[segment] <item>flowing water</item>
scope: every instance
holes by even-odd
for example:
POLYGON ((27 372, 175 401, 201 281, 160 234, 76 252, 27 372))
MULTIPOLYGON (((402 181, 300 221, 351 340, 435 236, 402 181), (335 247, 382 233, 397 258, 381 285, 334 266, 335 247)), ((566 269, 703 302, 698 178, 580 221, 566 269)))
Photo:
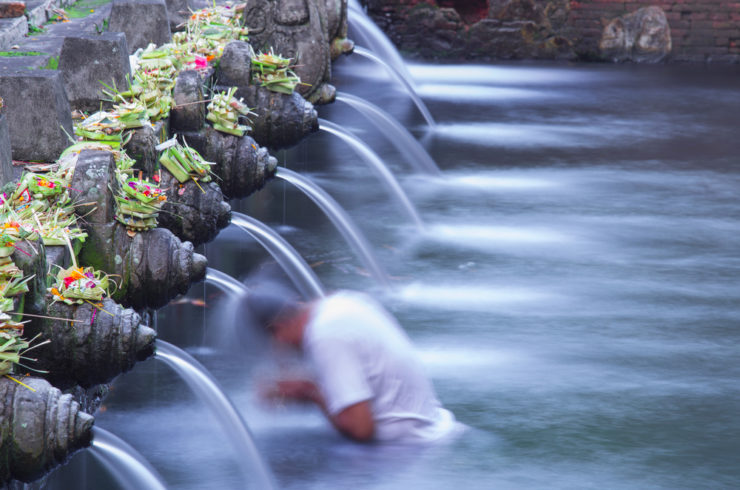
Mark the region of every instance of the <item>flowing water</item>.
POLYGON ((336 96, 336 101, 345 103, 356 109, 373 123, 375 127, 385 135, 389 142, 395 146, 402 156, 407 158, 415 170, 420 173, 432 174, 438 176, 440 171, 437 165, 426 150, 404 126, 382 109, 362 98, 340 92, 336 96))
POLYGON ((156 471, 142 456, 123 440, 111 433, 99 427, 93 427, 94 438, 91 452, 93 456, 101 461, 120 485, 127 490, 138 490, 146 488, 152 490, 166 490, 166 485, 156 471))
POLYGON ((339 138, 346 143, 360 155, 365 163, 367 163, 406 212, 418 228, 423 228, 423 224, 413 203, 411 202, 406 193, 382 159, 361 139, 341 126, 326 120, 319 118, 320 126, 320 130, 333 135, 339 138))
POLYGON ((243 283, 228 275, 212 268, 207 268, 205 281, 218 287, 223 291, 233 296, 246 296, 248 293, 248 288, 243 283))
POLYGON ((254 443, 252 435, 238 410, 220 387, 217 381, 210 376, 205 368, 187 353, 181 349, 158 338, 156 342, 156 353, 155 358, 160 359, 176 371, 188 385, 211 409, 229 437, 241 463, 244 480, 253 482, 252 488, 268 490, 274 488, 272 475, 265 465, 254 443))
POLYGON ((279 168, 276 173, 276 177, 291 183, 307 195, 325 213, 355 252, 373 277, 383 286, 388 286, 388 277, 376 259, 371 247, 362 233, 357 227, 353 221, 331 196, 312 181, 286 168, 279 168))
POLYGON ((286 272, 296 287, 305 298, 312 298, 324 296, 323 288, 319 280, 309 266, 288 242, 283 239, 279 234, 258 220, 246 215, 234 212, 231 222, 238 227, 247 232, 267 250, 286 272))
MULTIPOLYGON (((420 93, 439 124, 431 133, 406 95, 369 63, 351 56, 336 63, 334 83, 343 91, 366 98, 393 115, 421 139, 442 170, 442 177, 402 175, 406 162, 375 128, 342 103, 320 108, 322 116, 360 136, 393 170, 427 226, 420 232, 346 144, 327 134, 317 134, 296 148, 276 154, 284 165, 314 180, 344 207, 368 239, 395 288, 381 299, 400 320, 420 351, 441 400, 470 429, 446 445, 427 447, 363 446, 344 441, 312 407, 267 407, 258 402, 258 385, 281 369, 298 369, 290 360, 275 366, 275 353, 243 311, 238 312, 240 335, 221 347, 219 325, 233 320, 234 306, 219 288, 205 283, 157 313, 159 337, 183 347, 209 369, 247 421, 262 455, 281 489, 446 489, 538 488, 683 489, 740 487, 740 355, 740 137, 740 67, 528 64, 410 66, 420 93)), ((95 422, 133 445, 174 489, 240 489, 246 486, 234 453, 211 414, 159 363, 143 362, 117 380, 95 422)), ((280 233, 305 259, 328 290, 346 287, 374 292, 375 283, 325 216, 298 189, 276 180, 248 199, 232 202, 234 210, 256 217, 280 233)), ((212 267, 242 280, 271 255, 237 228, 229 227, 202 249, 212 267)), ((86 488, 115 488, 83 453, 54 474, 56 481, 88 482, 86 488)))
POLYGON ((354 48, 354 54, 362 56, 387 69, 405 89, 408 95, 414 103, 424 118, 431 129, 434 129, 437 124, 422 99, 419 97, 413 84, 403 72, 395 68, 394 65, 377 55, 372 51, 356 45, 354 48))

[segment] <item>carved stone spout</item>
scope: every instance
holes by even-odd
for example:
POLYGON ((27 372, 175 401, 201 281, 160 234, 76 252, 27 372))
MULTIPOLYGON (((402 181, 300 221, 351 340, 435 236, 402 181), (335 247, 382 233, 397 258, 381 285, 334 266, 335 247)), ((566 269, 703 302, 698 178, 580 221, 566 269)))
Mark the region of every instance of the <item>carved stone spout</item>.
POLYGON ((254 109, 258 115, 255 119, 251 136, 261 145, 276 149, 289 147, 293 146, 307 136, 319 130, 317 113, 312 104, 307 101, 296 93, 289 95, 273 92, 261 87, 251 85, 246 87, 240 87, 237 93, 238 97, 243 97, 246 104, 254 109))
POLYGON ((69 305, 57 302, 49 305, 47 309, 47 317, 66 318, 70 320, 36 319, 26 326, 26 334, 30 336, 41 334, 41 338, 51 340, 49 344, 41 346, 33 351, 37 361, 33 367, 49 372, 43 376, 57 387, 66 389, 77 384, 85 388, 111 381, 116 376, 131 369, 137 361, 144 360, 153 355, 156 331, 142 324, 141 318, 133 309, 126 309, 109 299, 104 299, 98 307, 87 303, 79 305, 69 305))
POLYGON ((266 149, 257 145, 254 139, 248 136, 238 137, 222 133, 209 126, 196 133, 184 133, 180 135, 207 160, 216 163, 212 168, 212 172, 218 176, 222 192, 229 198, 238 198, 247 196, 263 187, 266 182, 273 177, 277 168, 277 160, 268 153, 266 149))
POLYGON ((78 206, 75 212, 85 216, 85 228, 89 235, 79 255, 80 263, 117 276, 121 286, 113 295, 113 299, 132 308, 161 307, 177 295, 186 292, 191 283, 204 279, 207 260, 201 255, 194 253, 192 243, 181 241, 167 229, 158 228, 130 235, 124 226, 112 219, 115 213, 111 191, 108 190, 114 177, 114 164, 110 152, 83 151, 78 160, 72 183, 73 188, 80 189, 79 202, 88 204, 78 206))
POLYGON ((293 59, 296 64, 295 71, 306 85, 299 86, 298 92, 312 103, 327 103, 333 100, 335 89, 329 84, 331 73, 330 39, 327 29, 327 16, 325 0, 257 0, 248 3, 244 21, 249 28, 250 43, 256 51, 266 50, 272 48, 275 53, 293 59))
POLYGON ((238 86, 237 97, 243 98, 245 103, 257 115, 250 118, 251 135, 260 145, 272 148, 281 148, 293 146, 310 134, 318 130, 318 115, 313 105, 297 93, 287 94, 272 91, 252 83, 250 67, 251 63, 251 51, 246 42, 234 41, 226 46, 220 62, 217 77, 218 83, 217 90, 225 90, 231 86, 238 86))
POLYGON ((168 190, 168 199, 162 208, 162 212, 159 217, 159 226, 168 229, 181 239, 192 242, 195 246, 212 240, 218 234, 219 230, 229 225, 231 214, 231 207, 224 199, 223 193, 220 187, 213 182, 201 183, 190 180, 182 184, 168 171, 162 169, 160 186, 168 190))
POLYGON ((69 395, 62 395, 61 391, 40 378, 23 378, 22 382, 29 387, 24 387, 12 380, 4 377, 0 379, 0 462, 0 477, 4 483, 14 479, 26 482, 32 481, 65 461, 73 452, 91 444, 93 417, 81 411, 77 402, 69 395))
POLYGON ((112 295, 113 299, 136 309, 145 308, 157 308, 163 306, 176 296, 187 292, 191 284, 204 279, 207 265, 206 257, 194 252, 192 243, 181 241, 167 229, 159 228, 137 233, 132 238, 122 224, 115 222, 88 228, 89 237, 80 253, 80 262, 119 277, 121 282, 120 288, 112 295))
POLYGON ((331 59, 334 60, 343 54, 347 54, 351 53, 354 47, 354 43, 347 38, 348 31, 347 8, 347 0, 324 0, 325 5, 326 19, 325 25, 327 26, 328 38, 330 45, 330 49, 331 59))

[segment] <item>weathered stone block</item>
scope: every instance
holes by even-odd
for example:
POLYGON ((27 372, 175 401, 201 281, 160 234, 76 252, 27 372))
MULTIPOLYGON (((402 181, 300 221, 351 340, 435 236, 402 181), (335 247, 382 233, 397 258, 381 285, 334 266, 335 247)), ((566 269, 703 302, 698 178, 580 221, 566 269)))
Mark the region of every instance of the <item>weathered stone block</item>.
POLYGON ((90 303, 71 305, 58 302, 48 305, 47 309, 49 318, 32 322, 27 329, 27 334, 31 336, 41 334, 43 338, 50 339, 51 343, 41 347, 36 352, 37 368, 48 372, 44 377, 58 387, 64 389, 77 385, 88 387, 109 381, 114 377, 132 368, 136 361, 145 359, 153 354, 156 334, 152 329, 142 324, 141 317, 132 309, 125 309, 106 297, 102 302, 102 309, 90 303))
POLYGON ((0 432, 3 436, 3 443, 0 449, 0 481, 7 483, 11 478, 27 482, 34 480, 63 462, 75 451, 89 445, 92 439, 93 417, 81 411, 79 406, 69 394, 63 395, 59 389, 53 387, 46 381, 39 378, 31 377, 23 380, 31 389, 25 388, 11 379, 0 378, 0 399, 4 402, 0 407, 0 432))
POLYGON ((158 160, 159 154, 155 147, 159 144, 159 129, 162 126, 158 124, 154 128, 147 126, 134 130, 130 139, 123 147, 129 156, 137 161, 135 168, 143 170, 149 175, 154 171, 158 164, 158 160))
MULTIPOLYGON (((672 47, 671 32, 664 13, 659 7, 645 7, 631 13, 615 19, 605 26, 599 46, 603 56, 616 61, 631 61, 652 63, 662 61, 670 54, 672 47)), ((711 25, 711 21, 705 21, 711 25)))
POLYGON ((27 18, 29 24, 35 26, 41 26, 47 22, 49 13, 55 4, 55 0, 28 0, 26 3, 25 17, 27 18))
POLYGON ((167 170, 162 169, 160 186, 171 190, 158 218, 159 226, 169 229, 180 239, 190 241, 196 246, 214 239, 220 230, 229 224, 231 217, 231 207, 224 199, 223 193, 215 182, 199 183, 189 180, 182 184, 167 170))
POLYGON ((22 1, 8 0, 0 0, 0 18, 12 18, 19 17, 23 16, 26 8, 26 4, 22 1))
POLYGON ((66 246, 59 245, 61 246, 45 246, 47 268, 53 272, 58 270, 59 268, 66 269, 71 265, 71 258, 69 248, 66 246))
POLYGON ((171 38, 167 7, 164 0, 114 0, 112 4, 108 27, 109 31, 125 33, 130 54, 140 48, 145 48, 150 42, 159 45, 170 42, 171 38))
POLYGON ((0 49, 6 50, 16 43, 26 35, 28 34, 28 23, 25 17, 20 17, 5 19, 0 19, 0 49))
POLYGON ((198 131, 205 124, 206 108, 206 103, 204 103, 203 84, 203 80, 198 72, 194 70, 187 70, 180 73, 177 79, 175 87, 173 91, 174 105, 170 114, 170 124, 172 131, 176 132, 183 131, 198 131))
POLYGON ((38 240, 32 241, 24 240, 16 243, 14 252, 12 256, 13 262, 23 271, 24 277, 35 276, 27 284, 29 291, 23 295, 23 310, 25 313, 40 314, 45 314, 46 275, 48 269, 45 254, 45 248, 42 241, 38 240))
MULTIPOLYGON (((238 85, 237 97, 243 98, 245 102, 257 116, 250 116, 252 129, 251 136, 261 145, 273 149, 290 147, 296 144, 306 136, 318 130, 318 115, 313 105, 295 92, 290 95, 274 92, 256 85, 238 85)), ((214 86, 215 90, 220 91, 227 90, 227 86, 214 86)))
POLYGON ((56 160, 59 155, 70 143, 67 135, 73 134, 71 110, 65 89, 59 72, 55 70, 35 70, 0 75, 0 89, 5 105, 5 114, 8 120, 13 159, 20 160, 52 162, 56 160))
POLYGON ((247 3, 245 22, 249 29, 249 42, 257 52, 272 47, 275 53, 293 59, 296 64, 295 71, 305 85, 299 85, 296 90, 312 103, 328 103, 333 94, 332 90, 323 86, 331 79, 330 41, 327 22, 326 5, 323 0, 283 0, 279 1, 255 0, 247 3))
POLYGON ((215 163, 210 170, 217 176, 222 193, 229 198, 238 198, 247 196, 263 187, 267 181, 274 176, 277 166, 277 160, 264 148, 257 146, 256 141, 249 136, 238 137, 217 131, 210 126, 206 126, 202 131, 182 133, 177 136, 182 140, 186 140, 189 145, 195 149, 207 160, 215 163))
POLYGON ((12 152, 10 136, 7 119, 4 114, 0 114, 0 187, 13 180, 12 152))
POLYGON ((226 86, 244 86, 249 84, 251 79, 251 49, 248 43, 241 41, 233 41, 225 47, 219 62, 218 73, 219 84, 226 86))
POLYGON ((115 162, 111 152, 85 150, 80 153, 70 187, 79 192, 75 199, 79 204, 76 209, 77 213, 85 217, 85 221, 93 224, 106 223, 113 220, 115 214, 114 203, 109 186, 113 182, 115 171, 115 162))
POLYGON ((198 9, 194 6, 194 2, 190 0, 165 0, 169 18, 170 30, 173 32, 180 30, 184 30, 185 24, 189 18, 190 12, 198 9))
POLYGON ((93 111, 99 108, 103 87, 101 82, 120 87, 126 87, 126 77, 131 73, 126 36, 121 32, 105 32, 101 34, 83 34, 64 38, 59 62, 59 66, 71 108, 86 111, 93 111))
POLYGON ((130 236, 125 227, 116 221, 108 224, 85 226, 89 235, 79 255, 79 263, 116 275, 120 282, 119 287, 112 295, 112 299, 134 309, 147 308, 159 308, 179 294, 186 293, 191 284, 204 279, 208 262, 205 257, 194 252, 193 243, 180 241, 172 232, 163 228, 156 228, 130 236))

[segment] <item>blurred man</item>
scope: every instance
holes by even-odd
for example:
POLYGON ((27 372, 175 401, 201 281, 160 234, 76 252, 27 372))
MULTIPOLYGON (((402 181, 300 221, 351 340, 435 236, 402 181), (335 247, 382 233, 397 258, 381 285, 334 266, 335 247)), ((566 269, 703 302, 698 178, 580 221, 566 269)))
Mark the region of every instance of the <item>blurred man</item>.
POLYGON ((248 296, 248 304, 256 320, 269 329, 275 340, 301 350, 313 366, 316 380, 292 379, 279 381, 264 394, 270 399, 307 401, 316 404, 340 433, 357 441, 388 441, 405 442, 437 440, 453 432, 457 425, 452 414, 441 406, 409 340, 395 319, 378 303, 365 294, 343 291, 310 303, 297 302, 290 290, 276 283, 263 282, 248 296))

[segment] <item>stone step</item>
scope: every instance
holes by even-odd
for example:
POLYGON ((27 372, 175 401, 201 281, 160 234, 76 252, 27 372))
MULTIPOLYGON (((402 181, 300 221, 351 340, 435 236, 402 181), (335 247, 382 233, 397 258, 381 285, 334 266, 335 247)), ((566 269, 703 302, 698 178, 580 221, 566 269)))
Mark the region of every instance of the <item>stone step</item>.
POLYGON ((38 27, 42 26, 49 20, 51 9, 58 5, 58 0, 30 0, 26 2, 26 12, 25 14, 28 21, 31 25, 38 27))
POLYGON ((10 49, 14 45, 24 38, 28 32, 28 25, 25 17, 18 17, 16 18, 8 18, 0 19, 0 50, 5 51, 10 49))

